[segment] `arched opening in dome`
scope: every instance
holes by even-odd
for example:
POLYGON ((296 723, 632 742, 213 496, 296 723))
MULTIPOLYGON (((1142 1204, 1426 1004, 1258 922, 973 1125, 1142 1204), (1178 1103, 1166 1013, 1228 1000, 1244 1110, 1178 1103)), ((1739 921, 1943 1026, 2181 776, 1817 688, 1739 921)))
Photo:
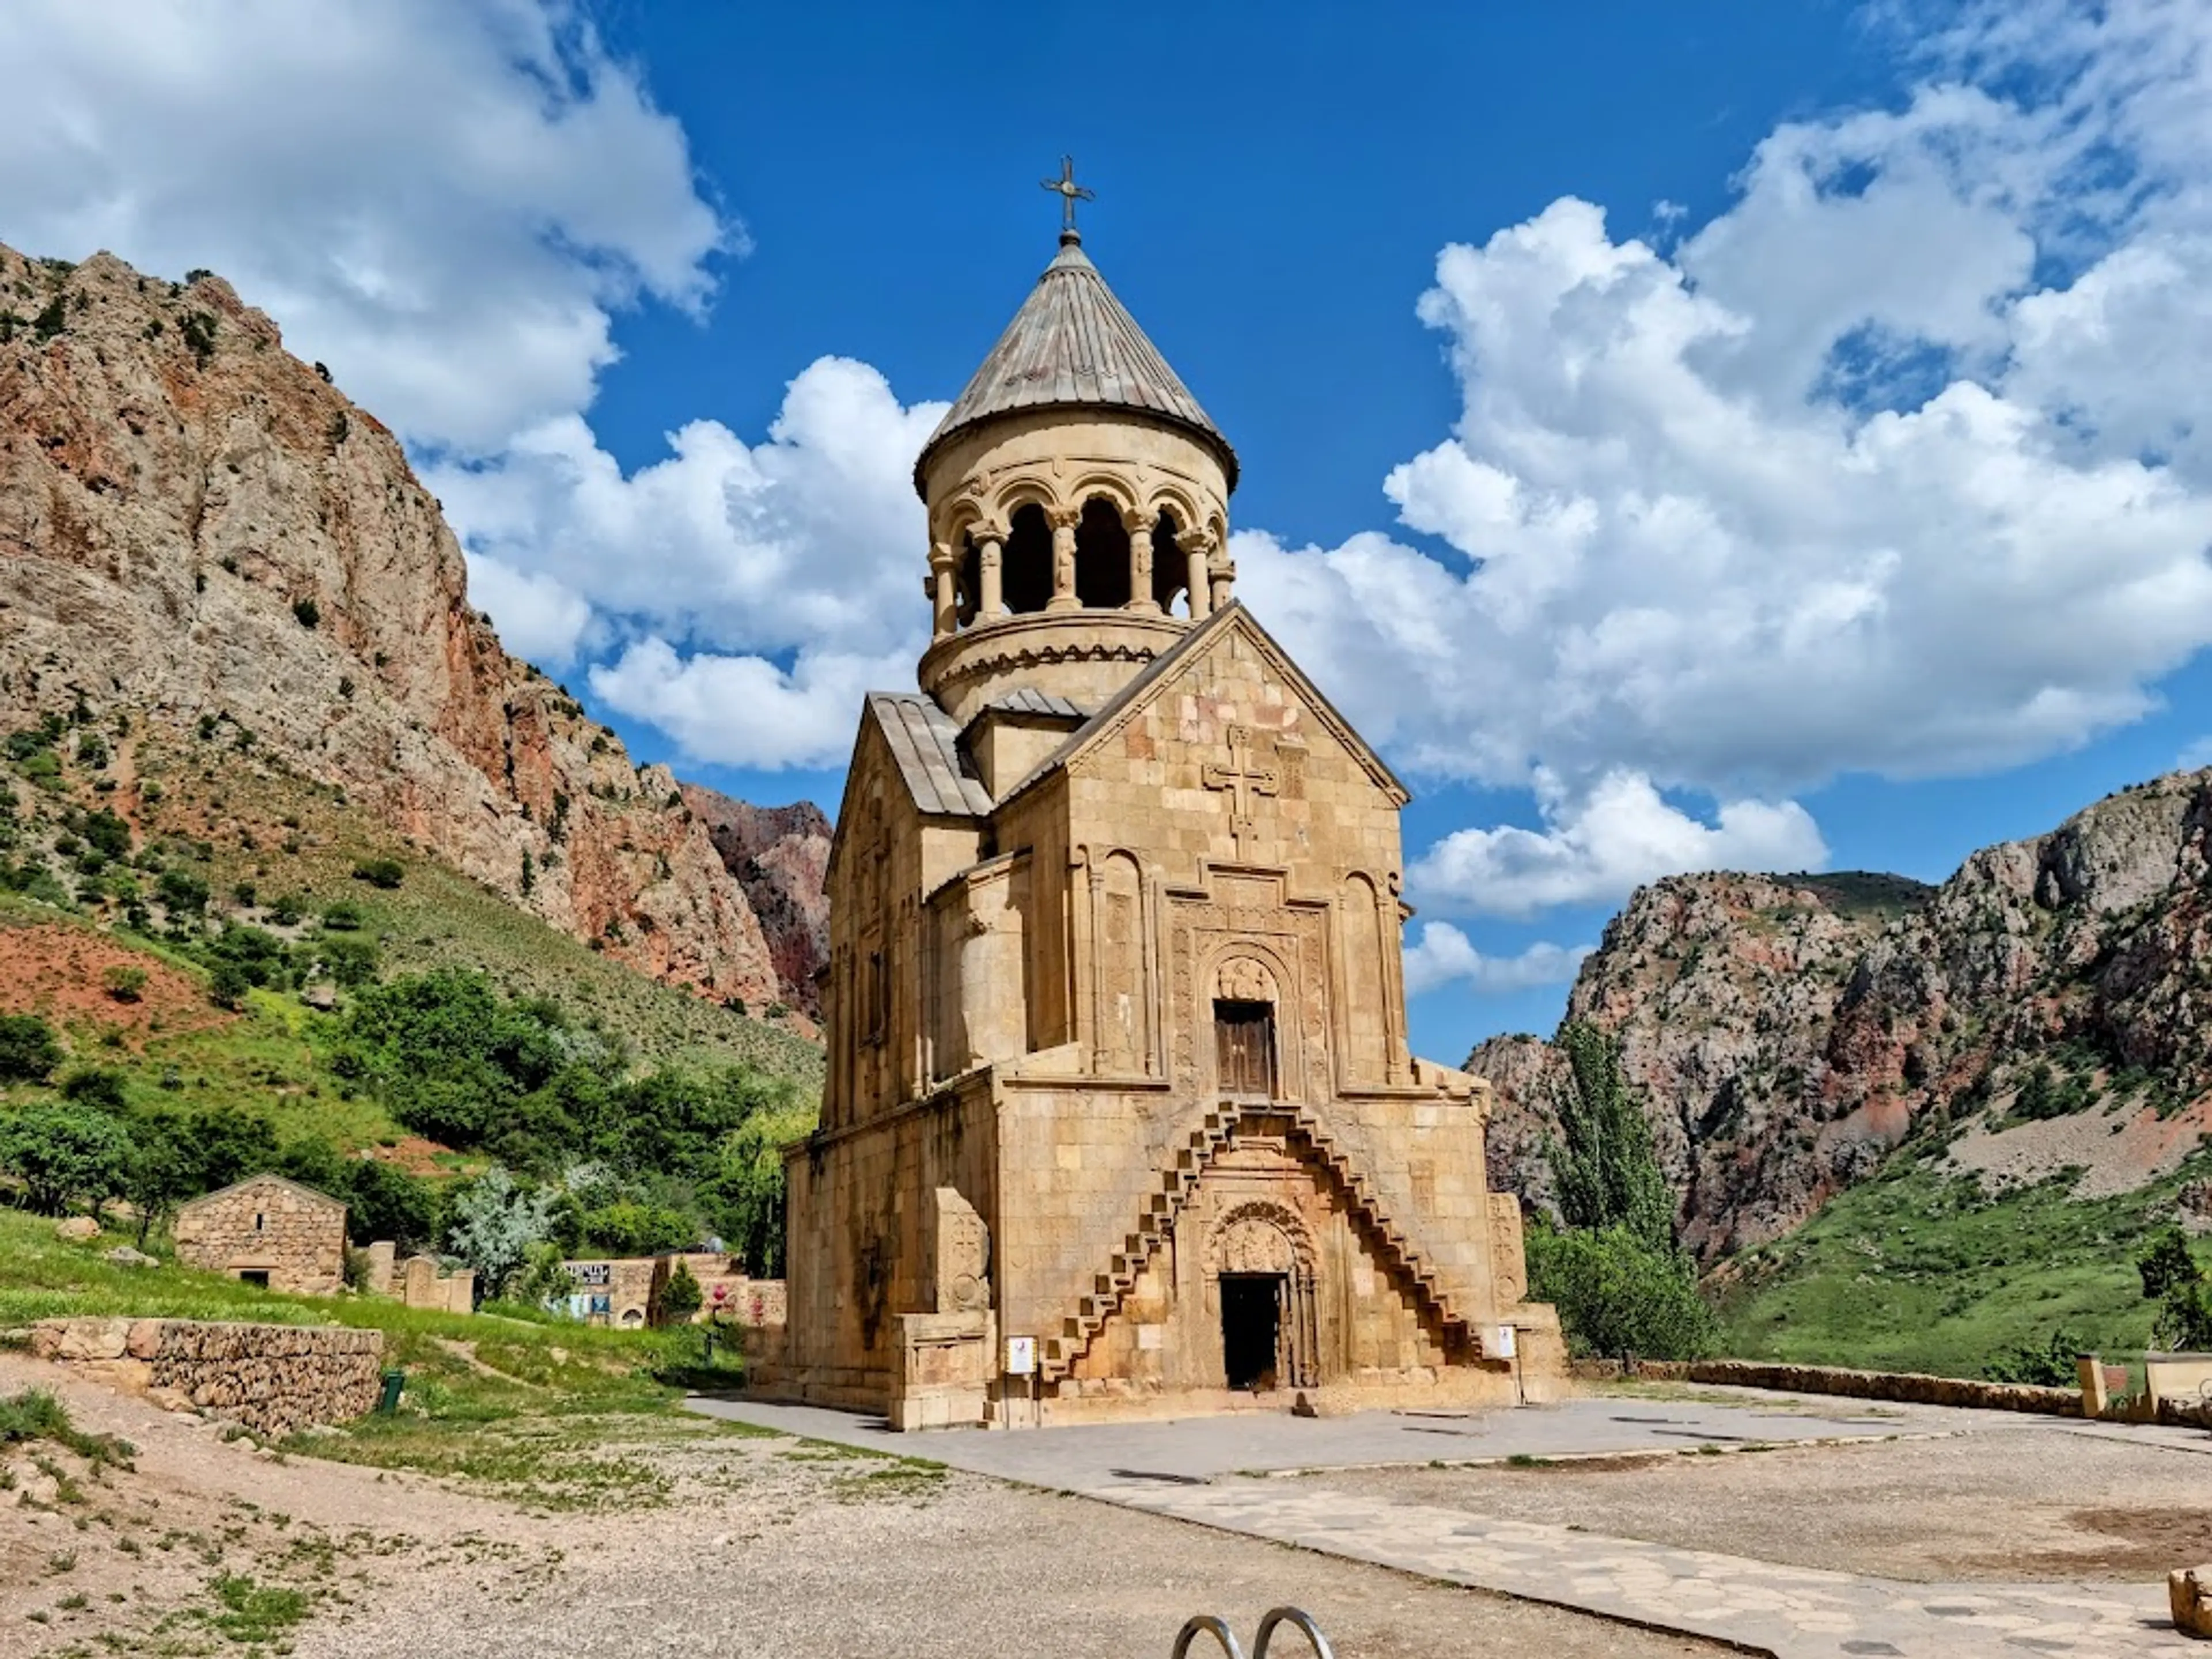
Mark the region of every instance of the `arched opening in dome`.
POLYGON ((1002 600, 1008 611, 1017 615, 1043 611, 1052 596, 1053 577, 1052 532, 1042 507, 1033 502, 1018 507, 1010 517, 1010 532, 1002 551, 1002 600))
POLYGON ((1187 587, 1187 557, 1178 541, 1178 527, 1171 513, 1163 508, 1155 523, 1152 537, 1152 593, 1163 613, 1176 615, 1175 600, 1187 587))
POLYGON ((1115 609, 1126 606, 1131 596, 1129 538, 1118 509, 1104 498, 1094 497, 1084 503, 1076 533, 1076 593, 1084 608, 1115 609))
POLYGON ((979 615, 981 607, 981 554, 974 536, 970 533, 963 536, 962 552, 956 578, 956 626, 963 629, 970 626, 979 615))

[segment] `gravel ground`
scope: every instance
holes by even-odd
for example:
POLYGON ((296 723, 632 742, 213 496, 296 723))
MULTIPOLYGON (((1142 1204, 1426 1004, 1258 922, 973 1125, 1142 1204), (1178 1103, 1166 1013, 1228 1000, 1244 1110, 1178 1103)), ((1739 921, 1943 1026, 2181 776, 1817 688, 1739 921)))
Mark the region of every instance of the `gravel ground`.
POLYGON ((2086 1430, 2031 1418, 2016 1428, 1987 1429, 1958 1437, 1655 1458, 1568 1461, 1540 1466, 1349 1471, 1302 1478, 1321 1487, 1465 1509, 1486 1516, 1579 1526, 1590 1531, 1797 1565, 1856 1571, 1908 1581, 2161 1578, 2172 1566, 2212 1559, 2212 1438, 2194 1449, 2114 1429, 2086 1430))
POLYGON ((423 1480, 295 1456, 282 1460, 17 1357, 0 1355, 0 1393, 33 1385, 60 1392, 82 1428, 126 1435, 138 1448, 135 1469, 85 1481, 82 1498, 41 1510, 0 1492, 0 1654, 43 1656, 115 1650, 243 1654, 211 1587, 222 1573, 307 1595, 306 1621, 271 1633, 300 1659, 574 1659, 699 1654, 860 1659, 890 1654, 1139 1659, 1164 1656, 1182 1620, 1198 1610, 1223 1613, 1247 1641, 1265 1607, 1288 1600, 1313 1610, 1343 1659, 1442 1659, 1522 1650, 1566 1659, 1714 1655, 1717 1649, 1094 1504, 785 1438, 738 1438, 712 1425, 623 1451, 657 1461, 675 1480, 670 1504, 642 1511, 537 1514, 423 1480))

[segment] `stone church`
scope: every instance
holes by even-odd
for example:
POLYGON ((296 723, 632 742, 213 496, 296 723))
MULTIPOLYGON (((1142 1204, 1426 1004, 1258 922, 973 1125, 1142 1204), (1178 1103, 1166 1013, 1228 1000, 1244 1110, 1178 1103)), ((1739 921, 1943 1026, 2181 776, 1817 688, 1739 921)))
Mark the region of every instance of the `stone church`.
POLYGON ((1398 1403, 1506 1403, 1557 1394, 1565 1364, 1553 1310, 1527 1304, 1518 1206, 1485 1182, 1486 1085, 1409 1054, 1401 960, 1401 783, 1239 602, 1225 538, 1238 461, 1231 446, 1104 283, 1071 225, 1048 268, 918 458, 914 481, 927 510, 933 635, 913 692, 871 695, 856 738, 829 872, 828 1072, 820 1130, 787 1153, 788 1325, 757 1362, 757 1385, 781 1397, 885 1411, 900 1427, 1252 1407, 1317 1410, 1398 1403))

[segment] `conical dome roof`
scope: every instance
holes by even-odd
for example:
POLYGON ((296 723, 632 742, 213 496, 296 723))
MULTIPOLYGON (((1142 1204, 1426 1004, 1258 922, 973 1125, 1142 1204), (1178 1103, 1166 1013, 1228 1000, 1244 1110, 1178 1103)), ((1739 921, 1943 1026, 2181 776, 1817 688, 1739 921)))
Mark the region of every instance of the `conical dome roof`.
POLYGON ((1233 449, 1109 287, 1072 230, 1061 233, 1061 249, 924 447, 915 468, 918 490, 928 458, 958 433, 994 417, 1025 410, 1054 408, 1116 408, 1146 414, 1188 430, 1218 452, 1233 489, 1238 470, 1233 449))

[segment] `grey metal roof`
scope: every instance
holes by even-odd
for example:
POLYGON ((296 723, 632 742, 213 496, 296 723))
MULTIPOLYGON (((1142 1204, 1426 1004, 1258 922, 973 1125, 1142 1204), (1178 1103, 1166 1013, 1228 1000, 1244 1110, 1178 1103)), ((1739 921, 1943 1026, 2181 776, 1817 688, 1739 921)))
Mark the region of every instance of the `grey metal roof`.
POLYGON ((1020 687, 994 698, 985 707, 985 712, 991 710, 1086 720, 1090 712, 1066 698, 1031 687, 1020 687))
POLYGON ((1060 250, 933 435, 916 462, 915 482, 920 489, 923 465, 933 451, 964 428, 1000 415, 1042 408, 1108 406, 1139 411, 1188 429, 1218 450, 1233 489, 1238 470, 1233 450, 1082 251, 1075 232, 1062 233, 1060 250))
POLYGON ((916 694, 870 693, 867 708, 878 721, 917 808, 926 814, 966 817, 988 814, 993 803, 981 781, 964 769, 957 750, 957 727, 930 698, 916 694))

